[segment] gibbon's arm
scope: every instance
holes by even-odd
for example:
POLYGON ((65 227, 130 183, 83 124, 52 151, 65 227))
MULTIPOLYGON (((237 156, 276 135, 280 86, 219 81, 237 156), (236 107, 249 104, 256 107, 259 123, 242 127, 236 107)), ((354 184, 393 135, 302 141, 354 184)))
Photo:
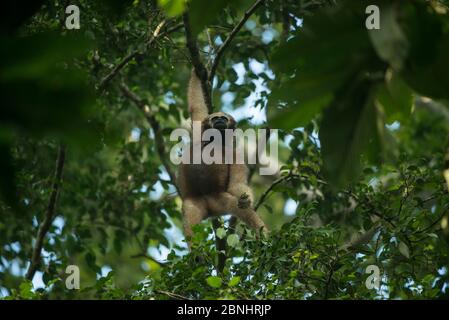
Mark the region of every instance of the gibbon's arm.
POLYGON ((195 121, 201 121, 205 119, 208 115, 208 110, 205 102, 204 95, 202 89, 201 83, 196 74, 194 69, 192 69, 188 89, 188 104, 192 122, 195 121))

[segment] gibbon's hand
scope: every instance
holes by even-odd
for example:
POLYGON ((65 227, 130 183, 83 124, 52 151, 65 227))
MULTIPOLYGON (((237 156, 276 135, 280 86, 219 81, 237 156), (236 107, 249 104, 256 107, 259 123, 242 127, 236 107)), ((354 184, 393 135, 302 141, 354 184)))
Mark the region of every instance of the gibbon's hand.
POLYGON ((250 199, 248 194, 244 193, 240 196, 240 197, 238 201, 238 207, 241 209, 246 209, 250 207, 251 203, 250 199))

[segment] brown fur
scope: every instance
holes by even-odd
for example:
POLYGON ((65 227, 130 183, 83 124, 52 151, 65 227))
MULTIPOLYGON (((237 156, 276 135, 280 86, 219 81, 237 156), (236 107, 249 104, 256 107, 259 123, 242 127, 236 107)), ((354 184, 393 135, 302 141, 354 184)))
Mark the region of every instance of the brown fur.
MULTIPOLYGON (((192 236, 192 226, 199 223, 204 219, 210 216, 219 216, 225 214, 232 214, 243 220, 247 225, 257 231, 268 232, 264 223, 252 208, 253 204, 253 193, 247 182, 248 170, 246 164, 180 164, 178 179, 183 205, 183 214, 184 232, 186 236, 192 236)), ((235 129, 235 121, 230 115, 220 112, 208 115, 207 109, 199 80, 192 70, 188 91, 189 110, 191 114, 192 121, 202 121, 202 130, 215 127, 214 120, 218 117, 226 118, 226 129, 235 129)), ((192 141, 193 144, 200 144, 204 146, 205 142, 199 141, 192 141)), ((228 146, 223 145, 223 157, 228 146)))

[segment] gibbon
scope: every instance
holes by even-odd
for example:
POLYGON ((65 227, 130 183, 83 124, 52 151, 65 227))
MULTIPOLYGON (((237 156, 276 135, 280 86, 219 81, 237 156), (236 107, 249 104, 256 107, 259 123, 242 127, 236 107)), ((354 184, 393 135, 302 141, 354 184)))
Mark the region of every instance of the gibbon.
MULTIPOLYGON (((268 233, 268 229, 262 220, 253 209, 253 196, 252 191, 248 184, 248 169, 246 164, 223 164, 204 164, 201 159, 201 164, 179 164, 178 180, 182 201, 182 208, 184 233, 186 237, 192 236, 192 226, 209 217, 214 217, 226 214, 231 214, 241 219, 251 228, 258 232, 268 233)), ((192 122, 192 126, 195 121, 201 122, 201 134, 205 129, 214 128, 219 130, 224 142, 224 129, 236 129, 236 122, 231 115, 221 112, 208 114, 200 81, 193 69, 190 79, 188 89, 188 104, 192 122)), ((191 148, 196 143, 203 147, 209 142, 205 141, 191 141, 191 148)), ((223 142, 223 156, 228 145, 223 142)), ((233 154, 235 155, 235 150, 231 145, 233 154)))

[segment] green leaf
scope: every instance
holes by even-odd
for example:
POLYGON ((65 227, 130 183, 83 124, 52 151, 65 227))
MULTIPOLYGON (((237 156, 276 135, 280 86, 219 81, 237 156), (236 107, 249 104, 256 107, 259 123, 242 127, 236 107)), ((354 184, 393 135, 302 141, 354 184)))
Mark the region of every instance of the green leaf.
POLYGON ((226 80, 232 83, 235 83, 237 81, 238 77, 237 72, 232 68, 230 68, 226 73, 226 80))
POLYGON ((9 38, 5 40, 4 49, 0 49, 2 75, 0 75, 0 94, 3 100, 3 105, 0 109, 0 125, 9 128, 22 130, 38 138, 44 135, 61 138, 67 141, 76 142, 83 147, 94 142, 99 144, 99 139, 93 139, 98 131, 96 120, 92 119, 93 113, 93 89, 88 85, 85 72, 76 66, 72 59, 85 55, 91 43, 79 35, 71 34, 65 36, 48 32, 25 37, 9 38))
MULTIPOLYGON (((286 129, 292 129, 304 126, 308 124, 331 100, 331 95, 321 95, 320 97, 316 97, 309 101, 305 100, 305 98, 303 102, 299 102, 295 104, 290 104, 290 107, 281 109, 276 109, 273 107, 268 109, 268 116, 269 122, 272 127, 286 129)), ((298 86, 297 90, 300 88, 298 86)))
POLYGON ((218 228, 216 231, 216 235, 219 239, 223 239, 226 235, 226 230, 223 228, 218 228))
POLYGON ((409 57, 407 61, 407 68, 402 69, 401 76, 411 88, 421 95, 437 99, 449 99, 449 71, 449 58, 449 34, 447 31, 447 14, 443 17, 438 14, 425 3, 415 2, 404 5, 401 20, 410 43, 410 48, 409 57))
POLYGON ((306 20, 302 29, 291 39, 280 47, 273 55, 273 69, 277 72, 278 85, 273 89, 269 99, 268 117, 270 125, 278 128, 289 129, 304 126, 332 102, 338 90, 347 82, 352 81, 356 74, 363 71, 361 67, 368 69, 379 64, 367 34, 360 26, 360 22, 363 18, 360 4, 353 2, 344 1, 345 5, 341 4, 331 8, 325 8, 306 20))
POLYGON ((239 236, 236 234, 230 234, 227 238, 227 242, 228 246, 233 247, 237 246, 237 245, 239 242, 239 236))
POLYGON ((437 54, 433 59, 429 60, 426 65, 416 65, 416 62, 409 68, 401 73, 408 85, 421 95, 437 99, 449 99, 449 74, 449 59, 447 58, 449 55, 449 34, 448 34, 438 42, 438 46, 436 50, 437 54))
POLYGON ((206 280, 208 285, 214 288, 220 288, 222 284, 222 279, 220 277, 214 276, 209 276, 206 280))
POLYGON ((215 21, 216 21, 220 13, 223 12, 226 7, 231 4, 237 9, 250 4, 246 1, 212 0, 214 1, 206 0, 192 0, 189 7, 189 12, 191 28, 193 34, 198 34, 203 30, 205 26, 209 25, 215 21))
POLYGON ((85 256, 85 260, 89 268, 95 272, 100 272, 101 270, 96 264, 96 257, 93 253, 89 252, 87 252, 85 256))
POLYGON ((325 276, 325 273, 319 270, 315 269, 316 270, 312 270, 312 272, 310 274, 315 277, 320 278, 325 276))
POLYGON ((368 81, 360 81, 341 91, 341 94, 336 97, 330 106, 324 112, 319 134, 322 145, 322 154, 325 172, 331 183, 334 187, 342 187, 355 180, 361 170, 361 157, 363 153, 372 163, 377 163, 381 155, 381 143, 384 125, 379 113, 373 102, 373 95, 371 85, 368 81))
POLYGON ((22 282, 19 287, 20 291, 20 295, 24 298, 29 299, 33 297, 34 295, 33 291, 32 293, 33 286, 32 282, 27 280, 27 281, 22 282))
POLYGON ((228 284, 229 288, 230 287, 236 286, 240 281, 240 277, 238 276, 234 276, 236 277, 232 277, 228 284))
POLYGON ((162 8, 163 8, 166 13, 169 17, 174 17, 179 15, 183 13, 185 9, 185 0, 158 0, 158 5, 162 8))
POLYGON ((404 242, 400 242, 398 246, 399 252, 407 258, 410 258, 410 252, 409 248, 404 242))
POLYGON ((395 4, 389 4, 385 6, 381 6, 380 11, 380 29, 368 30, 368 33, 375 49, 380 58, 389 63, 396 71, 401 69, 408 54, 409 47, 409 43, 398 22, 400 10, 395 4))
POLYGON ((379 87, 376 97, 384 109, 388 124, 396 120, 406 120, 409 118, 413 104, 413 92, 401 78, 396 74, 392 72, 387 72, 385 81, 386 82, 379 87))

